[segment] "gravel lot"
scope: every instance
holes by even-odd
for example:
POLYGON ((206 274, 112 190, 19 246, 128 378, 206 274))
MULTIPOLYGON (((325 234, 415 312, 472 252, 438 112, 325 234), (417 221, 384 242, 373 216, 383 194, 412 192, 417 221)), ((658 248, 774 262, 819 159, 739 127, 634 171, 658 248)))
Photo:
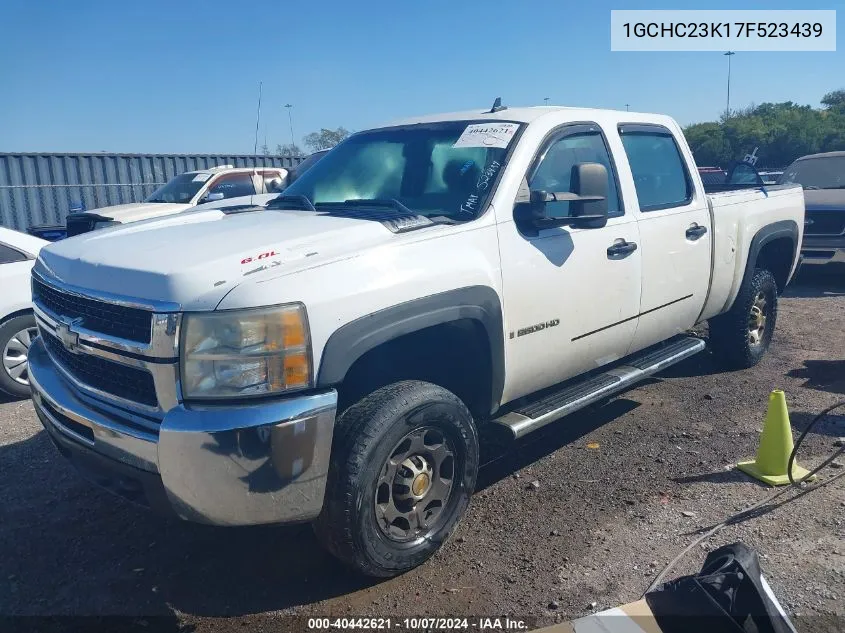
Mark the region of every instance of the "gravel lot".
MULTIPOLYGON (((426 565, 402 577, 377 584, 347 572, 319 549, 308 527, 217 529, 162 519, 89 486, 61 459, 38 422, 29 401, 0 403, 0 615, 134 615, 136 625, 175 630, 279 630, 281 614, 355 616, 469 615, 533 617, 540 625, 570 618, 637 599, 663 565, 695 537, 694 532, 762 499, 771 492, 728 466, 754 454, 770 389, 785 389, 795 430, 803 429, 817 411, 845 396, 845 275, 841 269, 828 275, 806 270, 782 298, 775 343, 761 366, 743 372, 719 373, 707 351, 597 409, 574 416, 529 437, 483 468, 477 494, 455 537, 426 565)), ((801 630, 843 630, 845 618, 845 478, 717 534, 707 548, 742 539, 759 552, 765 574, 801 630)), ((832 415, 809 437, 800 460, 805 467, 817 465, 845 432, 845 415, 832 415)), ((693 552, 670 577, 698 570, 706 553, 704 548, 693 552)))

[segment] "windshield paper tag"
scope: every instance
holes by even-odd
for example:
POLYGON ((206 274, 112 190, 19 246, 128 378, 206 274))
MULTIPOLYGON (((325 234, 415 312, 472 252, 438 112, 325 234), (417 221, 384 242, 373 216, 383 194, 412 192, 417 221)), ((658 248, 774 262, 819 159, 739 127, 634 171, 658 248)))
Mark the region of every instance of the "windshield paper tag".
POLYGON ((207 173, 200 173, 195 176, 192 180, 194 182, 204 182, 208 180, 211 176, 211 174, 207 173))
POLYGON ((506 148, 518 129, 519 124, 515 123, 486 123, 482 124, 469 124, 454 144, 452 148, 476 148, 480 147, 497 148, 506 148))

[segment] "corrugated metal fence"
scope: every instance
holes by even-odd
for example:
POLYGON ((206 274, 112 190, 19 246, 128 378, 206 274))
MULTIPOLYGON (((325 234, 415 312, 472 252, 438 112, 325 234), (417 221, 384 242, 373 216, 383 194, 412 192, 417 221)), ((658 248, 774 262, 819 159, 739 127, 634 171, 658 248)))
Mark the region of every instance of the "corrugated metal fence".
POLYGON ((61 224, 72 208, 80 203, 88 210, 111 205, 142 201, 158 187, 180 173, 228 164, 237 167, 290 167, 300 162, 300 158, 242 155, 109 154, 0 153, 0 225, 19 230, 38 224, 61 224))

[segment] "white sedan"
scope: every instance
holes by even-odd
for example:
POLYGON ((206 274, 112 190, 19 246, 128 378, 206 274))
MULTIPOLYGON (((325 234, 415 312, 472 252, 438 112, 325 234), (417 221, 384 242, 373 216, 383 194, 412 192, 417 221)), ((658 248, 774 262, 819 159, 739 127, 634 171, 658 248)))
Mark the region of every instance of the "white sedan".
POLYGON ((0 319, 0 352, 2 352, 2 366, 0 370, 0 391, 13 397, 21 398, 30 396, 27 368, 27 353, 32 339, 38 335, 32 309, 30 276, 32 267, 40 249, 50 242, 22 233, 0 227, 0 319))

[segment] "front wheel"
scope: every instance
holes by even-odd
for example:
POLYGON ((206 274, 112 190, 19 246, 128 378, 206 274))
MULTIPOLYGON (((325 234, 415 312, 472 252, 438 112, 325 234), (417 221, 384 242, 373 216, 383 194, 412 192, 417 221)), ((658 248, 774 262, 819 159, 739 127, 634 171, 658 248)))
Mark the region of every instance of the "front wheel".
POLYGON ((773 336, 777 315, 777 284, 770 271, 762 269, 755 269, 751 279, 744 283, 731 309, 726 313, 713 318, 709 323, 711 348, 727 368, 734 369, 748 368, 757 364, 767 351, 773 336))
POLYGON ((30 314, 24 314, 10 319, 0 324, 0 352, 2 352, 2 367, 0 367, 0 391, 16 398, 25 398, 30 396, 27 355, 32 341, 38 334, 34 316, 30 314))
POLYGON ((390 577, 414 568, 433 555, 452 533, 467 507, 475 485, 478 467, 478 438, 472 416, 460 399, 444 388, 420 381, 403 381, 379 389, 349 408, 338 421, 323 511, 314 524, 315 532, 322 545, 338 558, 364 574, 379 577, 390 577))

